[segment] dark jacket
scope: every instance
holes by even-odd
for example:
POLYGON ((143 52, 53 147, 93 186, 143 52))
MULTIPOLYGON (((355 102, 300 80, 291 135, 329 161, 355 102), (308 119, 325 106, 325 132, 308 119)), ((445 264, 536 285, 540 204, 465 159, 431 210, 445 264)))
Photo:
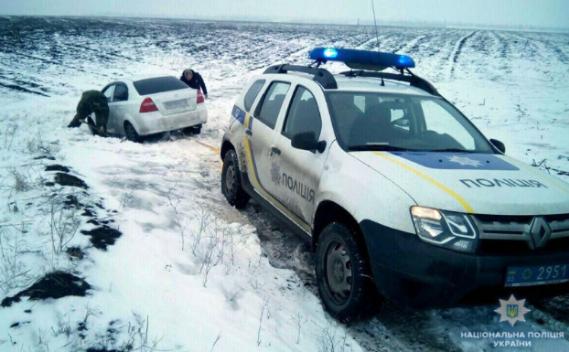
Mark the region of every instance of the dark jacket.
POLYGON ((208 95, 207 89, 204 81, 201 75, 198 73, 192 70, 193 76, 192 74, 192 79, 188 81, 183 74, 180 78, 181 81, 185 83, 190 87, 194 89, 201 89, 204 95, 208 95))
POLYGON ((82 95, 77 107, 77 113, 83 118, 90 114, 94 112, 103 114, 108 115, 109 109, 107 99, 100 91, 94 90, 90 90, 82 93, 82 95))

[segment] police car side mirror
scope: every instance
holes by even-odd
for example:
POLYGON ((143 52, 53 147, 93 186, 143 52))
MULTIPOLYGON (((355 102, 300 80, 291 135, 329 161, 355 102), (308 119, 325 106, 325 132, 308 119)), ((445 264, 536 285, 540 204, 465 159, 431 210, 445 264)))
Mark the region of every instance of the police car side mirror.
POLYGON ((326 145, 326 141, 318 141, 316 137, 314 132, 303 132, 305 133, 300 133, 293 136, 291 142, 292 147, 303 150, 312 151, 317 151, 321 153, 325 151, 326 145))
POLYGON ((505 144, 502 142, 498 140, 494 139, 490 139, 490 141, 494 147, 500 151, 501 153, 505 154, 506 150, 505 144))

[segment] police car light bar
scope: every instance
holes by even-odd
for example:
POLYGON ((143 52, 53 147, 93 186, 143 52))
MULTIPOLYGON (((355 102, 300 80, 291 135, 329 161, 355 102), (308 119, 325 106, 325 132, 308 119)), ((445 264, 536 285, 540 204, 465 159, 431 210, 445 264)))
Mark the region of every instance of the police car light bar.
POLYGON ((411 57, 404 55, 383 52, 327 47, 318 47, 310 51, 309 58, 319 63, 325 63, 328 61, 335 61, 344 62, 348 67, 355 68, 375 70, 382 70, 388 67, 392 67, 401 70, 415 67, 415 63, 411 57))

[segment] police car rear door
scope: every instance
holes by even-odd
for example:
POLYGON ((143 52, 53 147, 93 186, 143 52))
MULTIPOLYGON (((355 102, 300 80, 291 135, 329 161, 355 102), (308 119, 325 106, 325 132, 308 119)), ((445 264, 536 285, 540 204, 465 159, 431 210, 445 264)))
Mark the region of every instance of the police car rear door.
POLYGON ((331 128, 328 117, 327 121, 322 117, 327 116, 326 101, 322 90, 318 85, 311 82, 305 82, 294 87, 294 93, 286 110, 286 114, 283 122, 279 129, 275 139, 275 144, 280 152, 278 156, 272 160, 274 177, 277 181, 278 186, 277 197, 286 207, 307 224, 309 224, 315 208, 316 195, 327 154, 328 147, 322 151, 312 150, 303 150, 292 147, 291 141, 294 136, 302 133, 313 132, 317 141, 323 141, 332 140, 331 128))
POLYGON ((290 99, 290 89, 291 83, 285 80, 276 80, 269 84, 254 111, 250 120, 245 122, 245 130, 249 143, 244 147, 248 148, 247 154, 250 159, 247 164, 249 169, 248 170, 249 179, 255 190, 258 193, 275 206, 279 207, 275 202, 274 196, 276 188, 271 180, 271 159, 275 151, 274 146, 275 129, 278 120, 282 119, 284 103, 290 99))

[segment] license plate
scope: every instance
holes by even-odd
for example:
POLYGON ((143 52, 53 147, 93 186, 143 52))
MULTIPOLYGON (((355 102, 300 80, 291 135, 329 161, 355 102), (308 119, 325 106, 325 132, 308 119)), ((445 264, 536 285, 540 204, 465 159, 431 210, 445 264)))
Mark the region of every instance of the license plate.
POLYGON ((166 102, 164 104, 166 108, 170 110, 174 109, 178 109, 187 108, 188 106, 188 104, 187 99, 181 99, 183 100, 178 100, 166 102))
POLYGON ((539 285, 554 284, 569 282, 569 264, 561 264, 557 265, 531 266, 508 267, 505 286, 508 287, 531 286, 539 285))

